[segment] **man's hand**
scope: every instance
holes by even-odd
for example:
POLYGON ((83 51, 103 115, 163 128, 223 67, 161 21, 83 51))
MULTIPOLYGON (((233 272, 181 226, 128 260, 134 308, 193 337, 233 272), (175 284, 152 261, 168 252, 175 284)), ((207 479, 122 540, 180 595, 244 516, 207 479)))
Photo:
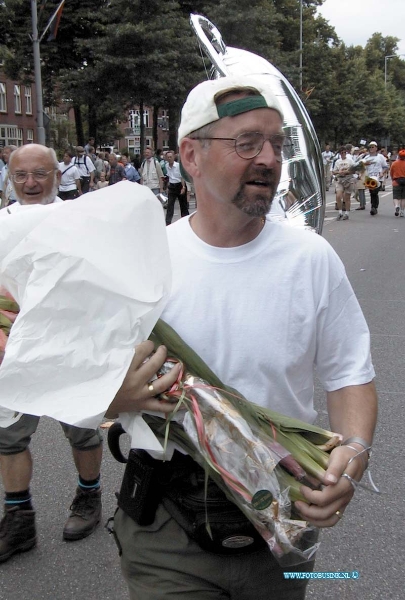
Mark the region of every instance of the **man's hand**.
POLYGON ((114 418, 118 413, 144 410, 161 412, 167 414, 173 411, 173 403, 158 400, 155 396, 169 389, 177 379, 181 366, 177 365, 168 373, 157 379, 151 380, 166 360, 167 352, 166 347, 160 346, 153 354, 154 346, 151 341, 145 341, 136 347, 135 355, 121 387, 106 413, 106 418, 114 418), (152 383, 154 389, 149 389, 152 383))
POLYGON ((354 481, 360 481, 367 463, 367 457, 366 452, 356 456, 357 449, 353 449, 348 446, 339 446, 331 452, 329 463, 324 479, 322 490, 312 490, 304 485, 301 490, 308 503, 300 501, 295 502, 295 508, 303 518, 317 527, 327 527, 334 526, 341 518, 354 493, 354 487, 348 478, 341 476, 346 472, 354 481), (348 464, 352 456, 355 458, 348 464))

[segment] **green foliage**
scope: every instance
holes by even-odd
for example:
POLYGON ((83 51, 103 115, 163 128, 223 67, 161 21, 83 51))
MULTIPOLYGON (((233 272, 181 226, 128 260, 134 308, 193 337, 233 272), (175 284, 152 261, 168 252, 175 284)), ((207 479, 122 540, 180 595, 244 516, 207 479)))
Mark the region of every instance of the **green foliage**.
MULTIPOLYGON (((198 43, 189 24, 189 13, 203 14, 218 27, 227 45, 248 50, 266 58, 284 73, 301 95, 313 121, 321 142, 328 141, 335 145, 343 142, 374 138, 381 139, 390 135, 393 143, 405 142, 405 60, 396 56, 398 39, 375 32, 364 47, 346 46, 338 38, 334 29, 316 10, 325 0, 302 0, 303 20, 302 89, 300 89, 300 0, 251 0, 249 6, 239 0, 100 0, 66 0, 56 40, 48 42, 46 34, 41 43, 42 75, 45 104, 63 101, 74 106, 78 118, 77 141, 82 142, 90 135, 104 140, 117 138, 117 122, 125 120, 125 109, 141 103, 169 109, 170 119, 169 146, 175 146, 177 124, 181 106, 189 90, 199 81, 207 77, 205 69, 207 62, 201 59, 198 43)), ((23 82, 33 78, 33 56, 31 39, 31 3, 26 0, 3 0, 0 4, 0 54, 7 76, 23 82)), ((59 1, 48 0, 39 14, 39 29, 40 35, 59 1)), ((55 133, 54 139, 64 139, 63 135, 55 133)))

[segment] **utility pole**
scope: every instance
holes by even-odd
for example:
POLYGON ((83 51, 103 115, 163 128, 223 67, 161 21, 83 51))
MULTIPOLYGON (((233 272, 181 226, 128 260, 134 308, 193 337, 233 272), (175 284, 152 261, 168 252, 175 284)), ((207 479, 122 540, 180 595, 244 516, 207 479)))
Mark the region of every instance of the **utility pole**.
POLYGON ((300 87, 300 91, 302 91, 303 77, 303 72, 302 74, 303 68, 303 0, 300 0, 300 40, 299 61, 299 65, 300 87))
POLYGON ((32 32, 33 51, 34 61, 35 89, 36 87, 36 107, 37 129, 37 142, 42 145, 46 145, 46 138, 44 124, 43 101, 40 56, 40 41, 38 35, 37 12, 37 0, 31 0, 32 32))
POLYGON ((387 60, 391 58, 403 56, 405 56, 405 54, 395 54, 391 55, 386 55, 384 59, 384 81, 385 89, 386 91, 387 83, 387 60))

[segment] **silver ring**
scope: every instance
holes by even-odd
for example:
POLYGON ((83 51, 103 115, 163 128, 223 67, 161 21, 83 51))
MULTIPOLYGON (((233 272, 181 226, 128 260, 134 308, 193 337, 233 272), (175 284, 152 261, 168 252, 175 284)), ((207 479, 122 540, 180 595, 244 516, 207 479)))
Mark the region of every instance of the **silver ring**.
POLYGON ((338 511, 335 512, 335 513, 339 520, 343 517, 343 513, 342 512, 338 510, 338 511))
POLYGON ((148 390, 154 395, 155 392, 154 388, 153 383, 150 383, 148 386, 148 390))

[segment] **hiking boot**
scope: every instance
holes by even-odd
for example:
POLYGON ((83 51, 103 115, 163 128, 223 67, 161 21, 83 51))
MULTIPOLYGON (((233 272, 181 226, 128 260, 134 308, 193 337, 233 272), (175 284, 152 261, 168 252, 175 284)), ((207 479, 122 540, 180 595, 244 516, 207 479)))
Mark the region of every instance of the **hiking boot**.
POLYGON ((0 562, 5 562, 15 553, 27 551, 34 547, 37 541, 36 535, 35 518, 35 510, 22 510, 17 507, 13 508, 6 510, 0 524, 0 562))
POLYGON ((400 211, 399 207, 396 207, 395 210, 395 216, 398 217, 400 212, 400 211))
POLYGON ((99 523, 101 518, 101 489, 85 491, 78 487, 76 491, 76 495, 70 508, 71 512, 63 530, 63 538, 66 540, 78 540, 89 536, 95 529, 99 523))
POLYGON ((343 220, 348 220, 349 218, 349 216, 346 212, 343 216, 343 220))
POLYGON ((339 214, 336 219, 338 221, 342 220, 343 218, 343 214, 339 214))

